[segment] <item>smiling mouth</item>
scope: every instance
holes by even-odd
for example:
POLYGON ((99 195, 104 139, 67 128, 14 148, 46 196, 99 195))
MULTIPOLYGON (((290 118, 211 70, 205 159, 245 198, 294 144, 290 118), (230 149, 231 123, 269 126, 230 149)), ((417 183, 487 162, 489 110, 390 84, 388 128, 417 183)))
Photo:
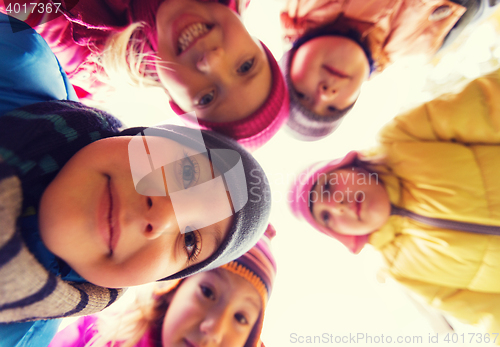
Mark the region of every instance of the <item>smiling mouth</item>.
POLYGON ((344 72, 336 69, 327 65, 322 65, 322 68, 326 70, 328 73, 337 77, 344 78, 349 78, 350 76, 344 72))
POLYGON ((181 54, 194 44, 198 39, 208 34, 214 26, 205 23, 197 22, 198 23, 193 23, 187 26, 183 29, 179 35, 177 42, 178 54, 181 54))
POLYGON ((109 178, 108 181, 108 188, 110 203, 109 202, 108 221, 109 229, 110 233, 109 244, 109 249, 110 251, 109 256, 113 256, 113 237, 115 233, 113 225, 113 197, 111 191, 111 186, 109 178))
POLYGON ((362 201, 359 198, 359 193, 355 198, 355 205, 356 211, 355 211, 359 221, 361 221, 360 213, 361 211, 361 205, 362 201))
POLYGON ((185 343, 186 347, 198 347, 198 346, 192 343, 188 340, 187 339, 183 339, 184 343, 185 343))
POLYGON ((112 257, 117 246, 121 233, 119 219, 119 211, 120 207, 118 198, 116 193, 113 189, 110 178, 108 180, 109 208, 107 216, 107 220, 109 231, 109 240, 108 245, 109 251, 108 256, 112 257))

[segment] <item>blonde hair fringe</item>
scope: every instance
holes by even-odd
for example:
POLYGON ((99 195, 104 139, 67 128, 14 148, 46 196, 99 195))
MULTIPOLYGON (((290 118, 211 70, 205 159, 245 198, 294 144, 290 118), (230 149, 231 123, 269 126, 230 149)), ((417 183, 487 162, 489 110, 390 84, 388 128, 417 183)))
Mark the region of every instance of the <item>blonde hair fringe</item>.
MULTIPOLYGON (((121 31, 115 32, 110 35, 101 54, 97 54, 97 58, 94 62, 100 67, 103 73, 98 74, 100 80, 105 83, 113 87, 118 87, 124 83, 137 87, 156 87, 165 90, 156 72, 156 63, 160 61, 156 54, 151 52, 148 46, 148 41, 143 34, 143 30, 148 24, 141 22, 137 22, 131 24, 121 31)), ((237 13, 242 15, 246 8, 246 1, 235 0, 237 13)))
POLYGON ((123 30, 110 35, 107 41, 104 49, 99 59, 99 64, 103 69, 111 85, 117 86, 123 83, 138 87, 159 87, 163 88, 161 83, 157 77, 155 63, 158 59, 156 55, 146 51, 147 41, 141 36, 141 32, 146 24, 141 22, 131 24, 123 30))

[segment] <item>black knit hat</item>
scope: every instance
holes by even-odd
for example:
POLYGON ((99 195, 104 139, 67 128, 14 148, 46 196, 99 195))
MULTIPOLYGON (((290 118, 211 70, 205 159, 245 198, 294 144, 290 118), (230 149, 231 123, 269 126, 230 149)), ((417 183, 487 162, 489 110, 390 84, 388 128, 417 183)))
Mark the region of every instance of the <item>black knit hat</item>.
POLYGON ((268 224, 271 201, 270 190, 267 178, 263 170, 253 156, 234 140, 213 131, 194 129, 173 125, 162 125, 150 128, 133 128, 122 131, 120 135, 143 135, 164 137, 172 140, 201 152, 208 152, 212 163, 221 173, 225 184, 229 191, 234 209, 233 221, 225 238, 217 250, 207 259, 167 277, 161 280, 171 280, 186 277, 202 271, 212 270, 241 256, 252 248, 264 233, 268 224))

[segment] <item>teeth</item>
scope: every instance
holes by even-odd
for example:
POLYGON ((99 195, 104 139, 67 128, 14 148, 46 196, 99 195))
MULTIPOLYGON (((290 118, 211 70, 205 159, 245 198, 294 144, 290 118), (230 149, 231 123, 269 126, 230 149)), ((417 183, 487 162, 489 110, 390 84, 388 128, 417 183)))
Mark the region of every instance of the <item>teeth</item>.
POLYGON ((187 49, 192 42, 197 38, 205 34, 210 30, 207 24, 201 23, 195 23, 190 25, 183 30, 179 36, 178 43, 179 54, 180 53, 187 49))

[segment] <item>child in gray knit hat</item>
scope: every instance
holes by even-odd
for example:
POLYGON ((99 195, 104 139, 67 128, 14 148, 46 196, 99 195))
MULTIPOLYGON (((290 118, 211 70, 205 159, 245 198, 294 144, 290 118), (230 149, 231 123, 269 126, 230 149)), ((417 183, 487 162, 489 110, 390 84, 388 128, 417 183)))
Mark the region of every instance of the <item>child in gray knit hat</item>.
MULTIPOLYGON (((264 172, 252 156, 233 140, 212 132, 169 125, 152 128, 137 128, 120 131, 120 122, 108 114, 73 101, 44 101, 59 95, 49 90, 33 91, 33 87, 47 74, 56 71, 66 80, 57 63, 34 31, 24 30, 21 37, 14 40, 10 22, 3 15, 0 19, 0 45, 10 61, 0 60, 3 81, 16 81, 17 98, 0 83, 0 105, 7 113, 0 116, 0 301, 0 323, 23 322, 89 314, 104 309, 119 297, 124 287, 160 280, 170 280, 218 267, 242 255, 254 245, 266 229, 270 208, 270 192, 264 172), (25 74, 34 79, 27 84, 3 67, 13 59, 17 59, 25 74), (52 71, 37 71, 38 64, 45 66, 41 58, 53 59, 52 71), (262 199, 248 199, 250 188, 260 191, 262 199), (35 63, 26 62, 36 56, 35 63)), ((0 340, 7 345, 14 344, 14 324, 0 324, 0 340)), ((70 86, 66 91, 67 99, 72 95, 70 86)))

